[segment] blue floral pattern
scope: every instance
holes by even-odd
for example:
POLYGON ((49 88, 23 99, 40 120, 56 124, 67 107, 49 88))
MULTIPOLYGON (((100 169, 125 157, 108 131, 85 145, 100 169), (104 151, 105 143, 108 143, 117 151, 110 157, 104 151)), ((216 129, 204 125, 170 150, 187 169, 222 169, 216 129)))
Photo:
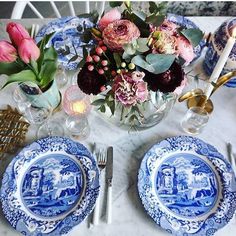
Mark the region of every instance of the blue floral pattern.
POLYGON ((10 223, 13 227, 24 235, 30 236, 49 235, 61 235, 66 233, 76 225, 82 222, 91 212, 95 204, 99 191, 99 173, 96 162, 88 150, 81 144, 66 138, 58 137, 48 137, 37 141, 26 147, 15 157, 9 165, 3 177, 1 192, 1 197, 3 212, 10 223))
MULTIPOLYGON (((212 37, 212 39, 210 43, 209 44, 208 49, 206 53, 205 58, 203 65, 203 68, 208 75, 211 75, 220 56, 225 47, 226 43, 227 43, 228 39, 232 33, 232 28, 236 26, 236 18, 233 18, 229 20, 224 22, 215 32, 212 37)), ((221 75, 223 75, 233 70, 236 70, 236 44, 235 44, 224 67, 222 72, 221 75)), ((230 81, 225 84, 226 86, 231 87, 236 87, 236 77, 233 77, 230 81)))
POLYGON ((140 168, 138 178, 138 186, 139 194, 145 209, 155 222, 167 231, 175 235, 195 235, 199 236, 212 235, 220 228, 227 224, 233 216, 236 208, 236 180, 230 164, 224 158, 215 148, 199 139, 187 136, 179 136, 166 139, 152 147, 145 155, 140 168))
POLYGON ((84 16, 74 17, 68 16, 70 17, 65 17, 54 20, 49 23, 40 29, 35 39, 38 43, 44 36, 54 32, 54 33, 49 42, 48 46, 53 45, 56 50, 58 54, 58 60, 61 65, 68 70, 73 70, 77 69, 79 63, 83 57, 83 47, 86 47, 88 49, 94 44, 93 40, 89 40, 85 39, 86 35, 87 35, 90 28, 94 27, 94 23, 92 22, 90 18, 84 16))

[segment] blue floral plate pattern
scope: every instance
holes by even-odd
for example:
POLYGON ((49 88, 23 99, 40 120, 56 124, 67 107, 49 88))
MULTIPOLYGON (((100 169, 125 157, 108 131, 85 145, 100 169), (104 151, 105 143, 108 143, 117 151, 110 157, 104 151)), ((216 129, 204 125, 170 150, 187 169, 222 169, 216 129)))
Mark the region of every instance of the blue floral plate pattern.
POLYGON ((70 16, 68 17, 59 18, 50 22, 46 26, 42 27, 35 38, 36 42, 39 42, 44 36, 54 32, 52 37, 47 46, 53 45, 56 50, 58 54, 58 61, 65 69, 70 70, 76 70, 80 61, 83 57, 83 46, 86 46, 87 49, 93 45, 93 40, 89 40, 85 39, 85 35, 89 33, 90 28, 94 27, 94 24, 89 17, 82 16, 80 17, 72 17, 70 16))
POLYGON ((99 172, 95 160, 87 149, 81 144, 66 138, 58 137, 48 137, 37 141, 26 147, 14 158, 7 168, 3 178, 1 190, 1 198, 3 211, 7 219, 14 228, 21 233, 28 236, 55 235, 64 235, 76 225, 82 222, 91 212, 95 204, 99 191, 99 172))
POLYGON ((229 163, 214 147, 197 138, 186 136, 170 137, 153 146, 145 155, 142 161, 138 176, 138 191, 143 204, 147 212, 153 219, 156 223, 170 233, 180 236, 194 235, 201 236, 208 236, 212 235, 220 228, 226 225, 233 216, 236 208, 236 185, 235 176, 229 163))

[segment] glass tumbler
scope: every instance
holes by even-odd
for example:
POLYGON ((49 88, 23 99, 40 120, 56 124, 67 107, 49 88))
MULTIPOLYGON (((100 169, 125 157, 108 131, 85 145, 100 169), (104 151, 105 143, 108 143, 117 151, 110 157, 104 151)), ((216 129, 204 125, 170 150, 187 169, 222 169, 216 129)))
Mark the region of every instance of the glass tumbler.
POLYGON ((87 138, 89 136, 90 132, 90 128, 87 117, 85 116, 68 116, 66 120, 66 126, 69 137, 75 140, 83 140, 87 138))
POLYGON ((189 108, 181 123, 181 125, 184 131, 187 133, 194 135, 196 135, 202 132, 203 129, 207 123, 209 119, 209 115, 205 109, 201 107, 192 107, 190 108, 189 108))

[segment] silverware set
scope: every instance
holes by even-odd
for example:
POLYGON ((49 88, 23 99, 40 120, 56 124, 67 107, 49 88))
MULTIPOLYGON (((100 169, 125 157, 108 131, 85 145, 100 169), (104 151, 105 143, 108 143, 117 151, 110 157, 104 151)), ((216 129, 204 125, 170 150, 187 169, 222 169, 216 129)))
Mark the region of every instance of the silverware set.
MULTIPOLYGON (((97 161, 98 166, 100 171, 100 185, 102 190, 103 187, 103 183, 102 185, 101 180, 103 180, 102 175, 105 174, 106 190, 105 189, 106 203, 106 222, 111 225, 112 219, 112 189, 113 169, 113 147, 109 147, 107 148, 103 146, 95 145, 93 153, 97 161), (103 172, 105 171, 106 173, 103 172)), ((95 207, 93 212, 92 221, 91 223, 95 226, 99 224, 100 213, 101 195, 101 190, 97 199, 95 207)))

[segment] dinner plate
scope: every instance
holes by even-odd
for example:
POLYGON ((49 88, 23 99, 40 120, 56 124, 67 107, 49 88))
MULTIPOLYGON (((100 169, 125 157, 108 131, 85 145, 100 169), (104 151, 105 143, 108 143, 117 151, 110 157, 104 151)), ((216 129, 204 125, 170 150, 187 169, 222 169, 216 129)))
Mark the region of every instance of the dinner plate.
POLYGON ((24 148, 12 161, 7 168, 2 181, 1 194, 2 207, 6 218, 15 229, 24 235, 30 236, 49 235, 61 235, 66 233, 76 225, 82 222, 91 212, 95 204, 99 191, 99 172, 95 160, 87 149, 81 144, 73 141, 67 138, 57 137, 47 137, 39 140, 24 148))
POLYGON ((65 69, 70 70, 76 70, 80 61, 83 57, 83 46, 86 46, 87 49, 94 44, 94 41, 86 39, 89 33, 90 28, 94 27, 94 24, 89 17, 82 16, 74 17, 70 16, 56 19, 50 22, 39 30, 38 34, 35 38, 36 42, 39 42, 46 35, 54 32, 52 37, 47 46, 53 45, 56 50, 58 54, 58 61, 65 69))
POLYGON ((166 139, 154 145, 145 155, 142 161, 138 176, 138 188, 139 194, 145 209, 155 222, 171 234, 182 236, 192 235, 203 236, 208 236, 212 235, 220 228, 227 224, 233 216, 236 208, 236 187, 235 176, 229 163, 214 147, 197 138, 186 136, 178 136, 166 139))
MULTIPOLYGON (((183 16, 169 13, 167 15, 167 19, 172 22, 182 27, 187 29, 192 28, 199 29, 199 28, 194 22, 187 18, 183 16)), ((206 42, 205 40, 201 40, 199 44, 195 47, 194 48, 195 57, 191 63, 193 62, 201 56, 202 50, 205 46, 206 42)))

